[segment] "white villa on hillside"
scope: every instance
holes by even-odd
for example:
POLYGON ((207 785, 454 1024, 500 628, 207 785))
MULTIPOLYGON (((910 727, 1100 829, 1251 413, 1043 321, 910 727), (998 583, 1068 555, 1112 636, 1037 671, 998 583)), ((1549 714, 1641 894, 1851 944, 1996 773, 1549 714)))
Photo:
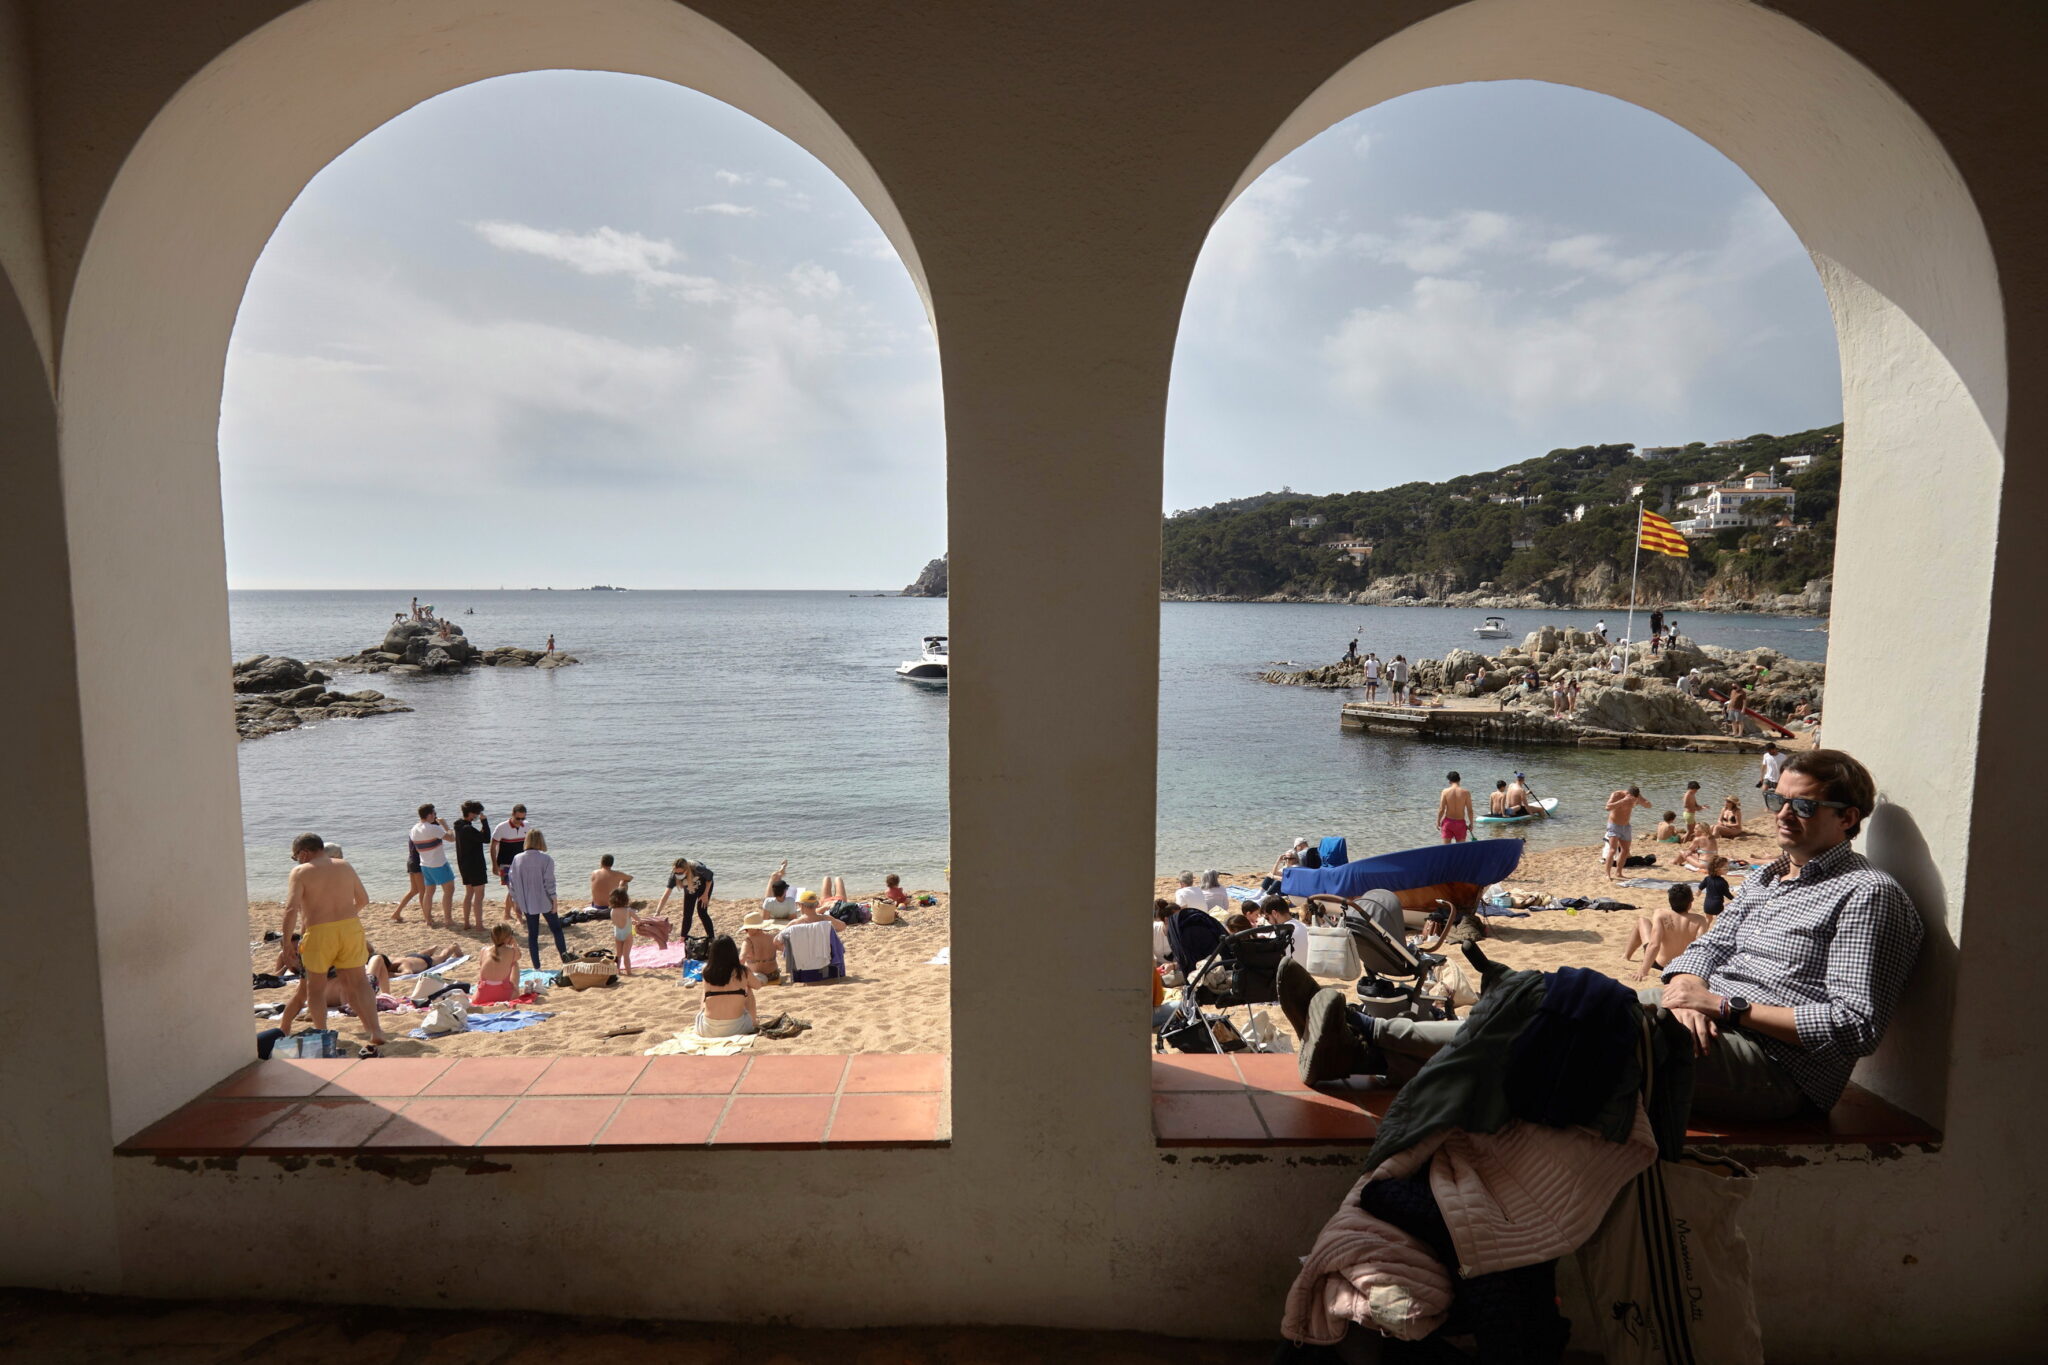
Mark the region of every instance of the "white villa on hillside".
POLYGON ((1725 529, 1737 529, 1771 524, 1794 507, 1796 495, 1792 489, 1778 485, 1769 474, 1749 473, 1730 483, 1687 486, 1677 508, 1693 515, 1674 524, 1686 536, 1706 535, 1725 529), (1769 513, 1756 512, 1756 505, 1772 499, 1780 500, 1783 506, 1769 513))
POLYGON ((1324 523, 1325 519, 1321 514, 1299 514, 1290 518, 1289 524, 1290 528, 1312 528, 1320 526, 1324 523))

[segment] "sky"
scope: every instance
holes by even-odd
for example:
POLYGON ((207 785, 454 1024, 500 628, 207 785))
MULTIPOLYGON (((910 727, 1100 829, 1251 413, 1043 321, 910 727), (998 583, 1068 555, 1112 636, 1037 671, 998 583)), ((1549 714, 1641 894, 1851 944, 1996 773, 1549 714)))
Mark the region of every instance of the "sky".
MULTIPOLYGON (((371 133, 316 176, 285 215, 253 272, 231 341, 219 432, 231 587, 382 587, 899 588, 944 547, 944 447, 938 352, 910 276, 853 194, 809 154, 756 120, 697 92, 635 76, 547 71, 486 81, 430 100, 371 133), (307 525, 303 498, 315 486, 329 514, 307 525)), ((1194 272, 1175 360, 1166 431, 1166 508, 1191 507, 1282 486, 1329 493, 1492 468, 1563 446, 1623 441, 1652 445, 1794 430, 1840 420, 1838 360, 1824 294, 1795 236, 1742 172, 1688 132, 1631 105, 1562 87, 1515 81, 1410 94, 1335 126, 1274 166, 1219 218, 1194 272)))

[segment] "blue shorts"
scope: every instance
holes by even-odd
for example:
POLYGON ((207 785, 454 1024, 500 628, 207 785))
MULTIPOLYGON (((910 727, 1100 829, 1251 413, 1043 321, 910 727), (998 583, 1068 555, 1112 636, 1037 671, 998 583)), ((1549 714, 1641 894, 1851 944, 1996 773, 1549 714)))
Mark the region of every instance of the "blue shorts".
POLYGON ((426 886, 433 887, 452 883, 455 878, 454 868, 444 865, 438 866, 423 866, 421 870, 422 879, 426 886))

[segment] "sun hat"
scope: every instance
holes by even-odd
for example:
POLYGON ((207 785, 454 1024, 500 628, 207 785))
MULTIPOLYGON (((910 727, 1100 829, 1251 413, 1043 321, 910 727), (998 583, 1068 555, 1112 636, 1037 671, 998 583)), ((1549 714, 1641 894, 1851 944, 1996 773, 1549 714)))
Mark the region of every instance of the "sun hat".
POLYGON ((757 908, 748 911, 743 915, 742 923, 743 927, 750 928, 764 927, 765 923, 765 917, 762 911, 757 908))

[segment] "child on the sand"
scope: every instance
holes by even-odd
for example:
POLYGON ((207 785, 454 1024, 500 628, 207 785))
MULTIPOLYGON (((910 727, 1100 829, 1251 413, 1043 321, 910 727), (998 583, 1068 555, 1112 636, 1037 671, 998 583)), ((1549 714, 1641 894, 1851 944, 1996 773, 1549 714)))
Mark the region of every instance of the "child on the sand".
POLYGON ((885 890, 883 894, 886 898, 900 906, 908 905, 911 899, 908 893, 904 891, 900 884, 900 878, 898 874, 890 873, 885 876, 885 890))
POLYGON ((615 952, 621 973, 626 976, 632 976, 632 947, 635 925, 627 887, 618 886, 610 894, 609 915, 615 942, 615 952))
POLYGON ((1678 843, 1681 837, 1676 823, 1677 812, 1667 810, 1655 830, 1655 841, 1678 843))
POLYGON ((478 987, 471 1004, 478 1006, 509 1002, 520 994, 518 987, 519 955, 516 936, 511 925, 500 923, 491 929, 492 945, 484 954, 480 965, 478 987))

